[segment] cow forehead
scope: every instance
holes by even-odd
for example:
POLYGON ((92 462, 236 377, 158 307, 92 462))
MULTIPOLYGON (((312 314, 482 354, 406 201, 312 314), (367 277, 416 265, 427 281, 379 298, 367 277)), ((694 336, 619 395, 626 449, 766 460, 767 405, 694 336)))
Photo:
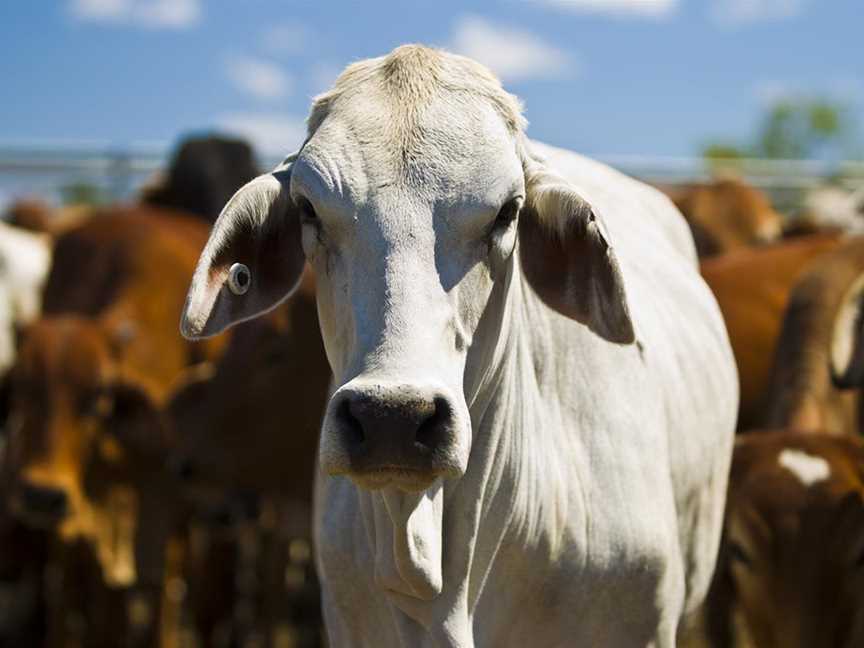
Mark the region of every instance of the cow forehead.
POLYGON ((106 379, 110 364, 110 350, 104 332, 94 325, 73 319, 60 319, 40 322, 29 331, 21 351, 20 372, 24 377, 38 381, 45 385, 60 385, 74 389, 85 389, 99 386, 106 379))
POLYGON ((295 163, 294 174, 298 183, 316 186, 319 191, 358 203, 372 202, 383 190, 397 188, 410 192, 411 197, 429 202, 479 202, 506 191, 522 180, 522 169, 514 137, 492 107, 481 103, 472 110, 458 111, 445 97, 426 107, 421 115, 414 116, 413 123, 397 127, 392 126, 398 118, 391 107, 383 104, 375 121, 364 117, 364 109, 354 106, 333 114, 312 136, 295 163))
POLYGON ((515 144, 525 124, 518 100, 504 90, 488 70, 469 59, 422 46, 403 46, 384 57, 360 62, 349 67, 339 78, 332 89, 315 100, 309 119, 309 138, 298 160, 320 170, 328 189, 355 194, 350 197, 361 201, 365 194, 382 186, 402 184, 417 192, 430 194, 482 192, 485 181, 497 182, 500 175, 517 175, 520 169, 515 144))

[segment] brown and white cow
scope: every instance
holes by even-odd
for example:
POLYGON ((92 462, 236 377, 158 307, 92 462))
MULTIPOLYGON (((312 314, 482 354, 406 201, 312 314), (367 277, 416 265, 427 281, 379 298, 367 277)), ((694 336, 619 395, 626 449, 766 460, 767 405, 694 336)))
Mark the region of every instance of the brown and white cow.
POLYGON ((182 308, 187 279, 207 235, 206 226, 193 218, 152 209, 109 209, 59 237, 44 294, 43 317, 26 329, 12 376, 11 408, 5 474, 13 507, 24 521, 54 528, 65 543, 85 542, 100 570, 103 585, 114 588, 136 587, 128 604, 133 636, 153 627, 157 602, 135 603, 135 596, 157 597, 163 578, 163 550, 173 527, 180 500, 164 466, 171 449, 170 431, 160 409, 176 380, 190 364, 215 356, 221 343, 200 345, 184 341, 176 334, 176 320, 182 308))
POLYGON ((851 648, 864 645, 864 441, 852 436, 839 437, 782 430, 744 435, 737 439, 732 464, 723 537, 717 570, 706 604, 706 622, 711 646, 719 647, 753 646, 759 648, 851 648))
POLYGON ((736 178, 721 178, 707 183, 693 184, 675 188, 663 187, 666 192, 684 215, 693 233, 699 257, 707 257, 742 248, 776 241, 782 233, 783 218, 772 206, 767 196, 757 189, 736 178))

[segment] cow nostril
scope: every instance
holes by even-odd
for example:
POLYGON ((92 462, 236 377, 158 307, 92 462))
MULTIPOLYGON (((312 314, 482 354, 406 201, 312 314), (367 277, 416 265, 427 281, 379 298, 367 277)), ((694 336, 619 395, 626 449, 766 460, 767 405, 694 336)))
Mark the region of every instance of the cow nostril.
POLYGON ((49 487, 25 485, 21 493, 22 502, 27 510, 37 514, 46 515, 53 517, 61 517, 66 513, 67 503, 67 498, 65 493, 61 490, 49 487))
POLYGON ((352 411, 352 406, 356 403, 350 399, 345 399, 340 406, 340 413, 344 428, 344 433, 346 441, 353 445, 361 445, 365 440, 365 434, 361 423, 357 416, 352 411))
POLYGON ((186 456, 176 456, 169 459, 167 466, 170 473, 181 480, 193 480, 197 475, 197 470, 192 460, 186 456))
POLYGON ((433 412, 422 422, 417 430, 415 437, 416 442, 433 452, 445 444, 448 431, 448 424, 452 417, 452 411, 449 402, 444 397, 436 396, 433 402, 433 412))

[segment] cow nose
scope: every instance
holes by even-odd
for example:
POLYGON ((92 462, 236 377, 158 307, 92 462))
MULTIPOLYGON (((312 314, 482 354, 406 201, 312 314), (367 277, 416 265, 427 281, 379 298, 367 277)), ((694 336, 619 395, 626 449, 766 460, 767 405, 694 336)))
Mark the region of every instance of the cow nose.
POLYGON ((341 395, 341 402, 335 404, 336 426, 353 471, 365 471, 383 469, 398 469, 435 472, 437 464, 444 460, 453 443, 454 429, 454 411, 449 399, 441 393, 396 388, 387 390, 350 391, 341 395))
POLYGON ((30 484, 24 484, 21 488, 20 495, 22 507, 26 513, 32 514, 40 517, 56 521, 66 515, 68 503, 66 493, 59 489, 46 486, 38 486, 30 484))
POLYGON ((182 481, 189 481, 195 479, 198 475, 198 471, 194 462, 190 457, 183 455, 176 455, 169 458, 167 462, 167 468, 170 474, 178 478, 182 481))

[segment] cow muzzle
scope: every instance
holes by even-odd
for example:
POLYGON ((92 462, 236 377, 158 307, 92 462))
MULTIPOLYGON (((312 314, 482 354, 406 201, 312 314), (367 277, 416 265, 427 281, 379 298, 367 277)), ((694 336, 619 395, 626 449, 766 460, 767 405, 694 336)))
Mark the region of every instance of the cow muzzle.
POLYGON ((29 525, 40 527, 52 527, 60 523, 67 516, 69 509, 68 495, 61 489, 44 485, 37 485, 26 482, 22 482, 17 488, 13 497, 14 508, 20 517, 29 525))
POLYGON ((457 401, 445 389, 404 384, 389 384, 378 382, 362 382, 354 380, 338 390, 332 397, 326 414, 322 433, 320 459, 323 471, 331 475, 348 475, 359 487, 376 490, 392 486, 408 492, 418 492, 427 489, 438 477, 453 478, 463 475, 467 463, 466 438, 470 433, 466 414, 461 413, 457 401))

